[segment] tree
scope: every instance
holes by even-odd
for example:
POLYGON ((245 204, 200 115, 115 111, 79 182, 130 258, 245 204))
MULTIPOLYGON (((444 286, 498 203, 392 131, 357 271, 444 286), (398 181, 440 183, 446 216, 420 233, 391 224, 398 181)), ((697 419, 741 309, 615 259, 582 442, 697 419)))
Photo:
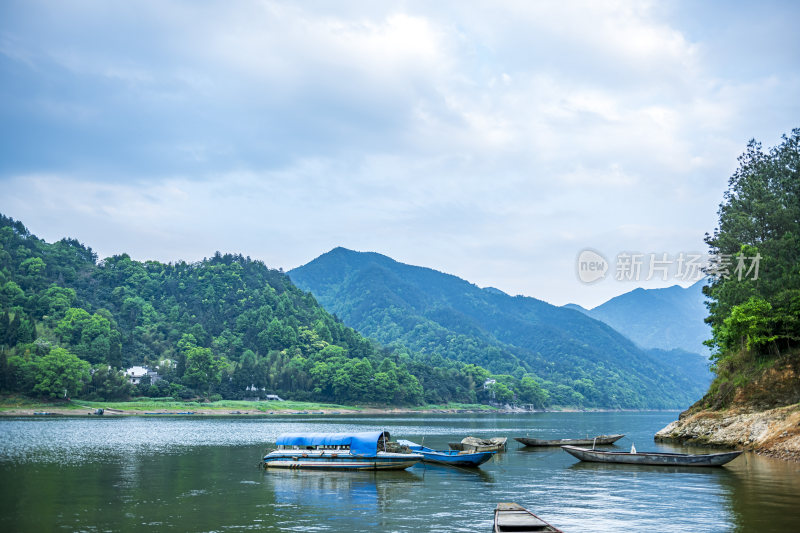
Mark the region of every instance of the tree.
POLYGON ((765 353, 771 351, 779 355, 780 347, 789 348, 800 342, 800 225, 800 129, 795 129, 780 145, 765 153, 758 142, 751 141, 739 161, 739 166, 729 180, 729 185, 719 209, 719 224, 713 235, 706 235, 706 241, 718 266, 728 264, 703 292, 710 298, 708 321, 711 325, 713 337, 709 344, 717 349, 716 358, 722 358, 736 346, 765 353), (751 268, 757 259, 759 268, 757 277, 751 268))
POLYGON ((0 308, 9 308, 17 306, 22 306, 26 303, 26 298, 23 290, 19 286, 18 284, 13 281, 8 281, 1 286, 0 287, 0 308))
POLYGON ((87 386, 87 392, 90 399, 101 400, 122 400, 126 399, 130 396, 132 388, 130 383, 123 373, 107 365, 97 365, 93 370, 90 381, 87 386))
POLYGON ((507 404, 513 402, 514 398, 513 392, 503 383, 497 382, 492 387, 492 392, 493 392, 495 401, 500 404, 507 404))
POLYGON ((547 403, 548 396, 547 392, 543 390, 535 379, 530 376, 525 376, 520 381, 517 394, 520 402, 532 405, 537 408, 543 408, 547 403))
POLYGON ((0 315, 0 345, 8 344, 9 333, 10 329, 10 319, 8 313, 2 312, 0 315))
POLYGON ((211 349, 194 346, 188 349, 186 356, 186 370, 183 376, 184 383, 198 391, 208 394, 211 386, 220 382, 222 366, 219 361, 215 360, 211 349))
POLYGON ((37 310, 42 316, 57 317, 62 317, 66 312, 76 301, 76 293, 74 289, 61 287, 56 285, 52 285, 46 290, 40 294, 37 305, 37 310))
POLYGON ((50 350, 48 354, 33 360, 29 363, 29 372, 30 378, 33 382, 32 392, 45 397, 56 398, 63 397, 66 391, 66 396, 70 397, 79 393, 89 378, 90 365, 65 349, 56 347, 50 350))
POLYGON ((397 403, 400 385, 395 371, 392 369, 386 372, 375 372, 372 385, 372 398, 377 402, 383 404, 390 404, 397 403))
POLYGON ((733 307, 729 316, 725 318, 721 326, 717 329, 718 341, 723 349, 727 351, 746 350, 758 350, 776 340, 778 336, 773 334, 773 309, 771 303, 756 297, 751 297, 747 302, 733 307))
POLYGON ((62 342, 69 345, 77 355, 93 364, 103 363, 121 366, 121 348, 120 335, 116 330, 112 330, 110 321, 98 314, 90 315, 86 310, 79 308, 71 308, 66 311, 64 318, 58 324, 55 330, 56 334, 61 338, 62 342))

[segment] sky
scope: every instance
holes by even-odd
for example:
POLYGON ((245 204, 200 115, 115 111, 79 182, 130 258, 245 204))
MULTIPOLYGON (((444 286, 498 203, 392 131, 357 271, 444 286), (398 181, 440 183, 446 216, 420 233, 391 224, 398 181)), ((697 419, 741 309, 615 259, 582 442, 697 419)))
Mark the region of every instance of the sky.
POLYGON ((750 138, 772 147, 800 123, 800 2, 669 1, 665 2, 489 1, 485 2, 137 1, 23 1, 0 2, 0 213, 22 221, 34 234, 50 242, 71 236, 93 248, 101 258, 124 252, 139 260, 196 261, 220 251, 239 253, 288 271, 337 246, 382 253, 401 261, 451 273, 477 284, 562 305, 572 301, 590 308, 633 288, 689 284, 676 273, 620 277, 620 254, 652 254, 674 267, 679 254, 705 254, 704 233, 713 232, 726 184, 750 138), (593 283, 584 283, 576 266, 580 252, 589 249, 608 260, 608 273, 593 283))

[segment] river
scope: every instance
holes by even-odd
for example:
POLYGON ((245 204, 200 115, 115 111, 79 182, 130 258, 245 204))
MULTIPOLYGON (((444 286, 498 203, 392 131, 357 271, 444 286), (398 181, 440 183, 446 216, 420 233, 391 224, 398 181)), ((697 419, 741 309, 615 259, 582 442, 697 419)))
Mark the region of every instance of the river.
POLYGON ((696 452, 702 450, 654 443, 653 434, 675 418, 678 412, 615 412, 607 413, 564 413, 352 416, 206 417, 166 417, 0 418, 0 530, 7 532, 73 531, 311 531, 342 532, 369 531, 491 531, 493 509, 498 502, 517 502, 566 532, 727 531, 787 532, 800 530, 800 465, 746 454, 722 468, 680 468, 583 464, 558 448, 522 449, 510 436, 554 438, 612 433, 627 434, 614 448, 696 452), (509 436, 509 449, 477 470, 417 465, 405 471, 372 473, 263 470, 256 467, 265 449, 281 432, 374 430, 388 429, 393 439, 404 438, 440 448, 465 436, 509 436))

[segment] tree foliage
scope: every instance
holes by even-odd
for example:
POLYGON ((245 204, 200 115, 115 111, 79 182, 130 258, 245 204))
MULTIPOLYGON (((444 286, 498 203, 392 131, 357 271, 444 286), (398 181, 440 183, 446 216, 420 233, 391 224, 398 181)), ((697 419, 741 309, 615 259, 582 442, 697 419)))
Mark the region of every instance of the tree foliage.
POLYGON ((513 402, 541 406, 552 405, 625 408, 673 408, 690 403, 707 388, 707 372, 680 372, 669 362, 651 356, 608 326, 577 311, 557 307, 536 299, 519 296, 513 297, 495 289, 482 289, 452 275, 400 263, 380 254, 358 252, 337 248, 290 272, 293 282, 313 293, 326 308, 363 334, 399 350, 405 350, 418 366, 413 368, 430 403, 444 402, 456 398, 471 398, 478 401, 513 402), (501 384, 493 394, 482 386, 490 375, 501 384), (470 370, 476 366, 487 370, 480 376, 470 370))
POLYGON ((739 166, 732 176, 719 209, 719 225, 713 235, 706 235, 706 241, 718 264, 729 264, 730 268, 722 269, 722 275, 713 278, 705 293, 710 299, 708 321, 712 327, 713 338, 708 343, 715 348, 714 358, 720 360, 737 351, 748 350, 766 357, 776 357, 800 343, 800 129, 795 129, 790 136, 784 136, 781 144, 765 152, 755 140, 749 143, 745 152, 739 158, 739 166), (753 258, 757 258, 758 273, 752 268, 753 258))
POLYGON ((2 390, 49 396, 63 394, 57 387, 88 397, 110 399, 133 394, 246 398, 277 394, 288 399, 403 405, 415 405, 428 401, 471 401, 490 400, 481 388, 488 371, 465 363, 437 360, 401 349, 386 349, 363 337, 322 308, 311 294, 298 289, 285 274, 241 255, 219 254, 195 263, 138 262, 123 254, 98 261, 95 252, 72 238, 50 244, 39 239, 19 222, 0 214, 0 364, 2 390), (159 373, 160 380, 131 387, 118 370, 133 365, 146 365, 159 373), (56 359, 69 371, 61 381, 50 379, 56 359))

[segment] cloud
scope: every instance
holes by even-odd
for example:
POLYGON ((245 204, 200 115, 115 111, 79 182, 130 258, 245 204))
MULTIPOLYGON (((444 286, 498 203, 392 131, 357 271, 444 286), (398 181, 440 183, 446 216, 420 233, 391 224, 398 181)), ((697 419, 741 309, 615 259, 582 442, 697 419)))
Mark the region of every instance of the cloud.
POLYGON ((593 304, 624 289, 613 284, 594 285, 590 293, 576 282, 571 265, 578 250, 590 246, 611 255, 625 248, 667 252, 702 248, 702 234, 714 228, 716 207, 739 152, 751 136, 773 145, 798 116, 798 62, 799 36, 784 30, 798 9, 784 4, 759 20, 776 35, 744 47, 739 31, 750 29, 753 15, 728 9, 725 3, 590 2, 380 3, 241 2, 142 2, 135 4, 91 2, 9 4, 0 25, 0 187, 0 208, 49 238, 73 235, 108 254, 129 251, 141 258, 198 259, 217 249, 246 252, 275 266, 294 267, 337 245, 384 252, 401 259, 450 271, 476 282, 557 301, 593 304))

